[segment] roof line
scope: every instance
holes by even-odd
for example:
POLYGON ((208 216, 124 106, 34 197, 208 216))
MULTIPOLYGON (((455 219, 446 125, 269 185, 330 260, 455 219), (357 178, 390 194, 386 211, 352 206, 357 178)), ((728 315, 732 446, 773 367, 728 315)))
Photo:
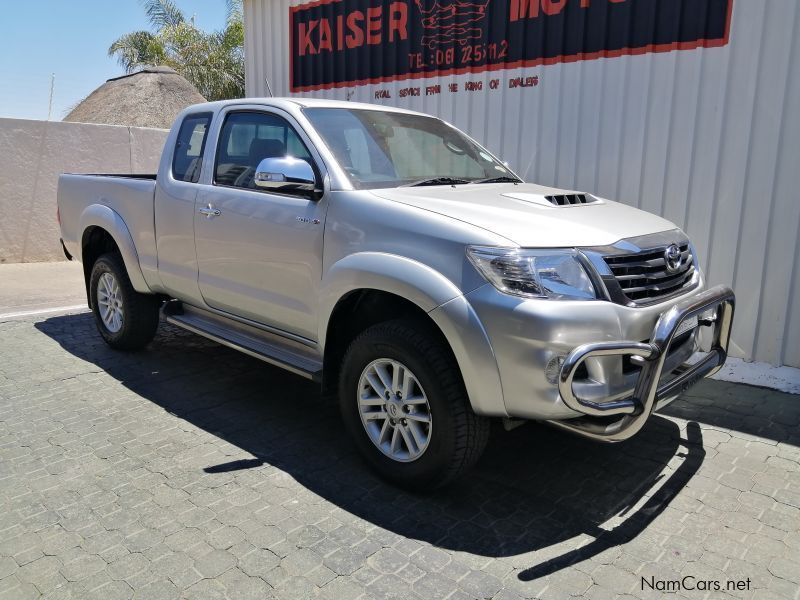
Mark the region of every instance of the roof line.
POLYGON ((161 66, 155 66, 153 67, 146 67, 132 73, 123 74, 123 75, 107 79, 106 82, 111 82, 138 75, 147 73, 169 75, 179 75, 175 70, 169 67, 161 66))

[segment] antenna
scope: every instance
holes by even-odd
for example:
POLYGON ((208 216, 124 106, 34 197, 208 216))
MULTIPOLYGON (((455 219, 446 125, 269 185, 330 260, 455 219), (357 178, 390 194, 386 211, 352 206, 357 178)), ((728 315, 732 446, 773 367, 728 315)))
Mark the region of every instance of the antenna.
POLYGON ((269 94, 269 97, 274 97, 274 95, 272 91, 268 77, 265 76, 264 80, 266 85, 267 90, 269 94))
POLYGON ((51 121, 52 109, 54 91, 55 73, 51 73, 51 81, 49 101, 48 114, 47 121, 51 121))

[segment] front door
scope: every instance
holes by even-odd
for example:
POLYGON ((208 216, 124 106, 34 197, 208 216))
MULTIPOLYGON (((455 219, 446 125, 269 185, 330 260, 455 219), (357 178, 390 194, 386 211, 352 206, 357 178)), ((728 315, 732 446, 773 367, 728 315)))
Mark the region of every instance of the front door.
POLYGON ((301 194, 293 195, 261 190, 254 185, 255 168, 265 158, 289 155, 312 162, 318 177, 320 173, 306 145, 286 115, 263 111, 234 111, 227 114, 218 139, 212 185, 203 187, 196 197, 195 234, 200 290, 205 301, 210 307, 316 341, 316 301, 321 272, 326 198, 318 200, 301 194))
MULTIPOLYGON (((202 187, 199 183, 202 163, 206 152, 206 141, 210 130, 212 112, 189 113, 183 120, 172 149, 172 159, 168 165, 162 165, 156 186, 154 208, 158 266, 158 273, 165 290, 171 296, 192 303, 202 302, 197 280, 198 276, 194 235, 194 218, 197 193, 202 187)), ((170 149, 165 147, 165 153, 170 149)))

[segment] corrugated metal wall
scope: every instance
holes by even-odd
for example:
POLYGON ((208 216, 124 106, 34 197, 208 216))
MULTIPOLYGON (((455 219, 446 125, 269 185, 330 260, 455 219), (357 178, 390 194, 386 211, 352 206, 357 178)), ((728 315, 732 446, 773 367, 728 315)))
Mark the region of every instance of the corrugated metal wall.
MULTIPOLYGON (((681 226, 694 240, 709 283, 732 283, 738 298, 732 354, 748 359, 800 367, 800 41, 800 3, 796 0, 735 0, 728 46, 619 57, 528 68, 359 86, 306 93, 313 96, 388 103, 441 116, 466 131, 510 163, 527 181, 594 192, 663 215, 681 226), (483 91, 399 98, 399 90, 407 86, 483 80, 483 91), (539 76, 538 86, 488 91, 489 80, 528 75, 539 76), (374 100, 375 90, 389 90, 392 100, 374 100)), ((247 95, 267 95, 265 77, 269 79, 274 95, 289 95, 289 7, 300 3, 287 0, 245 0, 247 95)))

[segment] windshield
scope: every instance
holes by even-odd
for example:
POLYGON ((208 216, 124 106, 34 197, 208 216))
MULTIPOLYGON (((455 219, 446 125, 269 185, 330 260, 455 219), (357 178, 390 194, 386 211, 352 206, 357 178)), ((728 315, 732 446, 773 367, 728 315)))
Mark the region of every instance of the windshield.
POLYGON ((406 185, 445 185, 467 183, 506 177, 516 179, 508 169, 459 131, 438 119, 426 116, 385 111, 339 108, 308 108, 304 111, 356 188, 368 189, 406 185))

